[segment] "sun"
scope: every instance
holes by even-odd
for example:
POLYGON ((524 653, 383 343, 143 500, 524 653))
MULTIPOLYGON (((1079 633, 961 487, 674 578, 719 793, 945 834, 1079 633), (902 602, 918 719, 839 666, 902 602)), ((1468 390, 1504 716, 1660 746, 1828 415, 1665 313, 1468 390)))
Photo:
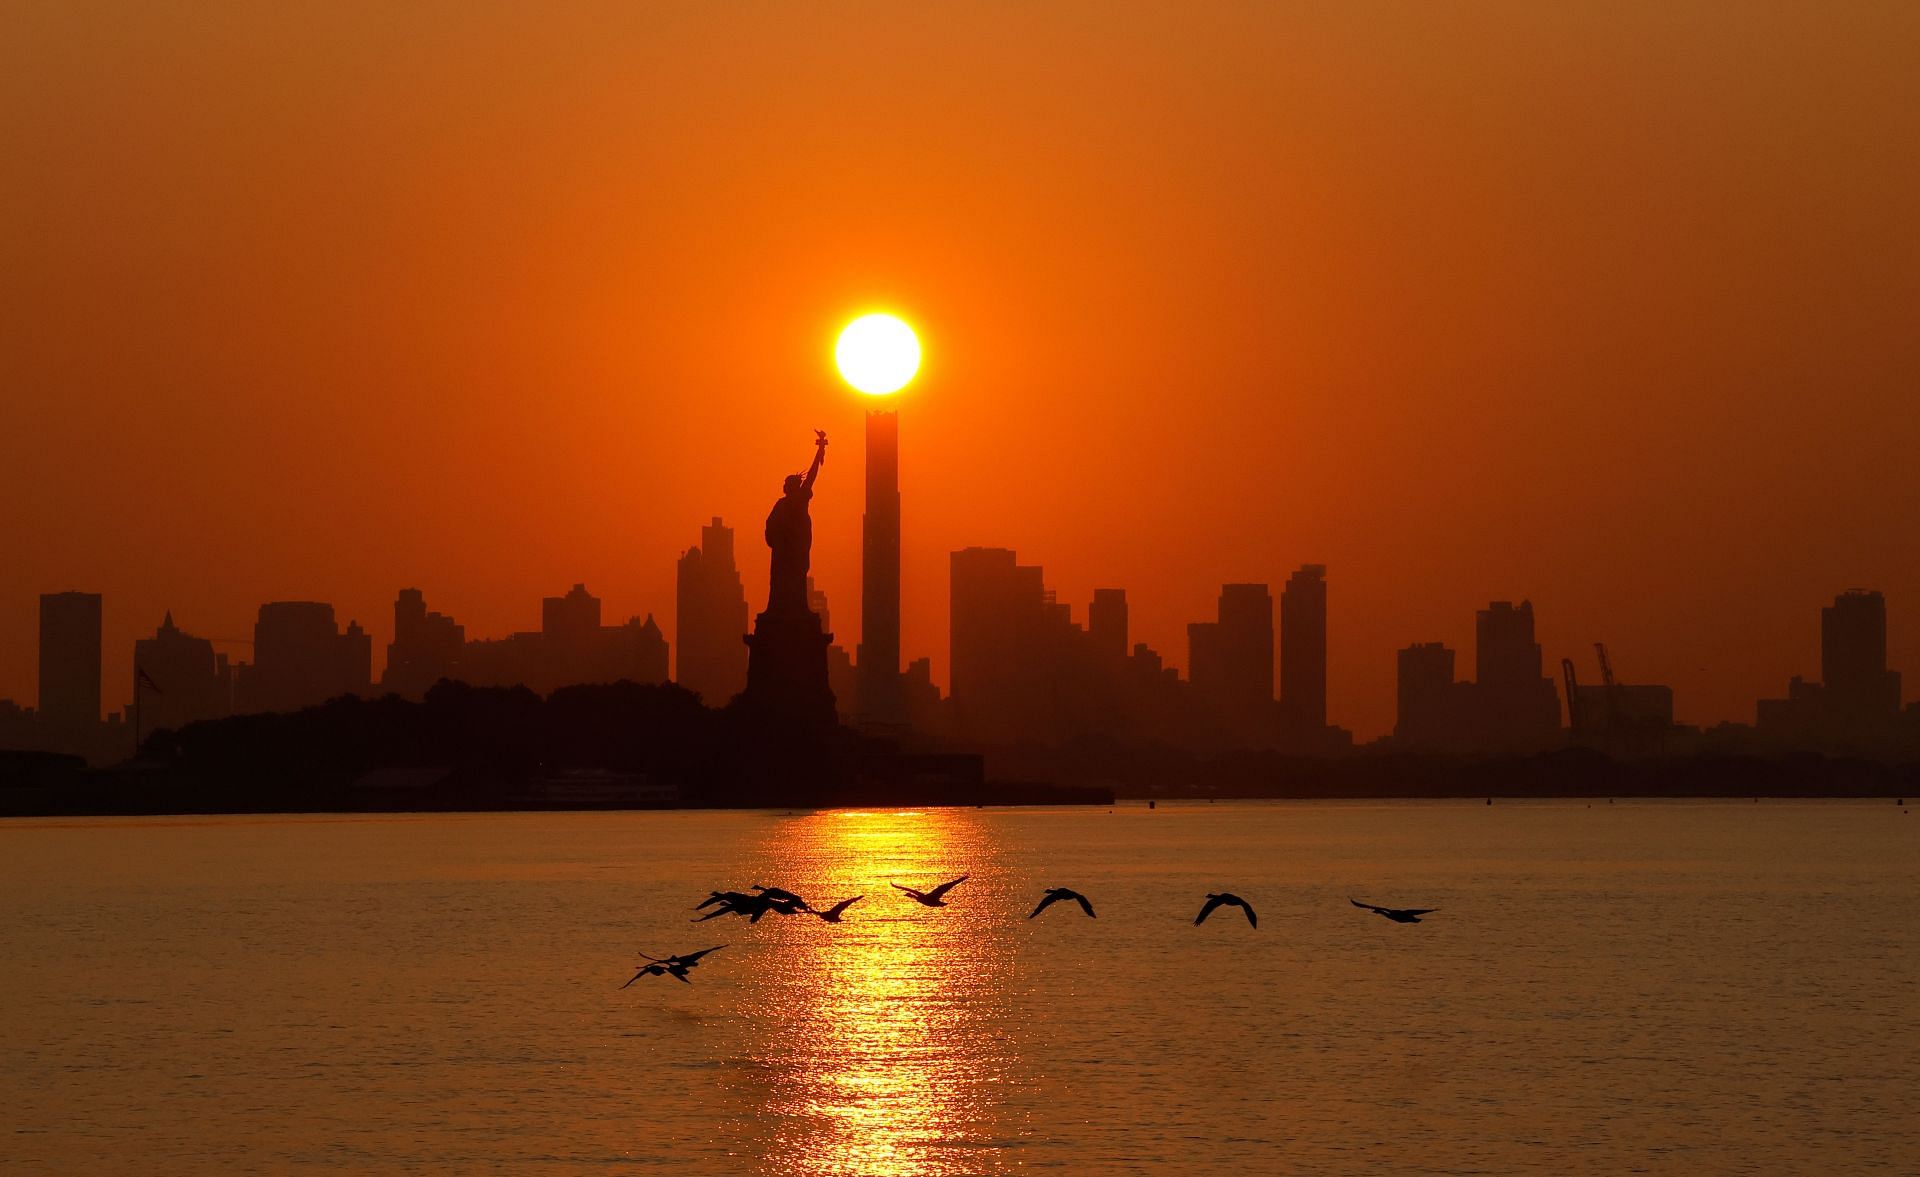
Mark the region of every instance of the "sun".
POLYGON ((836 363, 843 378, 857 390, 870 395, 889 395, 905 386, 917 372, 921 357, 920 346, 913 330, 901 319, 885 313, 872 313, 857 318, 841 331, 835 350, 836 363))

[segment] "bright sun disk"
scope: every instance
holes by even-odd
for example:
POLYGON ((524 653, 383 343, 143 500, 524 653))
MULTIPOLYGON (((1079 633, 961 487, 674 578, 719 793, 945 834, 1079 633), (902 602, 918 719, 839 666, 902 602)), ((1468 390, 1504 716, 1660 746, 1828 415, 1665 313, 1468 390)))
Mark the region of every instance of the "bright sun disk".
POLYGON ((857 318, 842 331, 837 342, 835 355, 837 366, 844 379, 857 390, 872 395, 885 395, 896 391, 907 384, 917 372, 921 356, 918 340, 911 328, 902 320, 889 314, 873 313, 857 318))

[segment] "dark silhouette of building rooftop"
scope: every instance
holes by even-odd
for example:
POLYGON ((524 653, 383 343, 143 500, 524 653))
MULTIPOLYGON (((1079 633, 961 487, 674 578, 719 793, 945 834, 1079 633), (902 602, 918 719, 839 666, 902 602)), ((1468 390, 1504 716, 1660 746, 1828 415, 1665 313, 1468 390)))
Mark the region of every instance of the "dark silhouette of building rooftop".
POLYGON ((1272 746, 1278 731, 1278 717, 1275 707, 1275 649, 1272 594, 1265 583, 1224 584, 1217 600, 1215 621, 1189 623, 1189 679, 1196 704, 1216 728, 1219 741, 1240 746, 1272 746))
POLYGON ((1920 714, 1911 708, 1901 712, 1901 675, 1887 666, 1885 599, 1879 591, 1853 589, 1841 593, 1821 611, 1821 656, 1823 683, 1810 683, 1797 676, 1790 678, 1786 698, 1759 700, 1756 706, 1756 728, 1760 739, 1773 745, 1878 754, 1900 747, 1920 747, 1920 714))
POLYGON ((170 610, 152 636, 135 641, 132 697, 137 726, 142 735, 165 729, 176 730, 190 723, 219 718, 232 714, 234 673, 226 655, 215 650, 211 640, 186 633, 177 626, 170 610))
POLYGON ((420 698, 436 681, 457 675, 466 640, 465 629, 450 616, 428 609, 422 591, 416 588, 402 588, 394 606, 394 638, 387 648, 387 659, 381 681, 382 689, 410 698, 420 698))
POLYGON ((102 597, 95 593, 68 591, 40 595, 39 606, 38 718, 53 751, 84 753, 101 719, 102 597))
POLYGON ((279 601, 261 605, 254 630, 253 662, 236 668, 235 683, 236 709, 245 712, 293 711, 343 695, 366 695, 371 689, 372 642, 357 622, 350 622, 345 631, 338 628, 332 604, 307 601, 279 601))
POLYGON ((1327 720, 1327 592, 1325 564, 1306 564, 1290 575, 1281 596, 1281 701, 1294 720, 1314 728, 1325 727, 1327 720))
POLYGON ((1494 601, 1476 614, 1476 681, 1454 682, 1454 652, 1440 643, 1417 644, 1400 650, 1398 664, 1396 738, 1414 748, 1460 752, 1518 752, 1550 748, 1562 740, 1560 697, 1552 680, 1542 673, 1542 651, 1534 636, 1534 614, 1531 602, 1494 601))
POLYGON ((542 628, 536 632, 519 632, 502 639, 465 642, 455 678, 474 686, 524 686, 542 695, 568 685, 625 681, 643 684, 664 682, 667 678, 668 644, 652 615, 631 618, 619 625, 601 625, 601 601, 577 583, 563 596, 542 599, 542 628))
POLYGON ((676 586, 676 683, 697 693, 712 706, 723 706, 746 686, 749 651, 743 640, 749 629, 749 606, 735 560, 734 532, 717 516, 701 530, 701 545, 688 549, 678 560, 676 586))

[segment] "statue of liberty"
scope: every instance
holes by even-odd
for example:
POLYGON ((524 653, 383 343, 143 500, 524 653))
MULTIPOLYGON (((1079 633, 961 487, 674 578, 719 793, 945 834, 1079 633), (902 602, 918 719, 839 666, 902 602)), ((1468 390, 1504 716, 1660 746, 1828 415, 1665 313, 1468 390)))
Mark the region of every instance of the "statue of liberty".
POLYGON ((769 617, 798 616, 809 612, 807 593, 812 533, 809 509, 813 486, 823 463, 827 439, 824 431, 816 431, 816 453, 805 475, 795 474, 785 477, 782 496, 775 504, 766 520, 765 539, 771 551, 770 587, 766 612, 769 617))

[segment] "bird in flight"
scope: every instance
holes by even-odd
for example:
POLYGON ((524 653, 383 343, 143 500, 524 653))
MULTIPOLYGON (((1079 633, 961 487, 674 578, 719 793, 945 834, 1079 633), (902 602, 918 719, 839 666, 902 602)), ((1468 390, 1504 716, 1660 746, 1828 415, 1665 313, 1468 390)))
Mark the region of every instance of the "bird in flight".
POLYGON ((848 907, 864 898, 864 895, 857 895, 840 902, 823 911, 815 910, 815 914, 824 921, 836 924, 842 922, 841 917, 848 907))
POLYGON ((1396 909, 1363 903, 1350 897, 1350 903, 1356 907, 1374 912, 1394 922, 1403 923, 1417 923, 1422 922, 1419 917, 1440 910, 1436 909, 1396 909))
POLYGON ((1231 893, 1208 893, 1206 902, 1194 920, 1196 926, 1204 922, 1219 906, 1236 906, 1242 909, 1249 924, 1257 929, 1257 915, 1253 907, 1244 899, 1231 893))
POLYGON ((796 893, 777 887, 765 887, 755 883, 751 889, 765 898, 784 905, 790 905, 801 911, 812 911, 803 898, 796 893))
POLYGON ((1066 900, 1076 901, 1088 916, 1097 918, 1094 909, 1086 897, 1078 892, 1064 887, 1056 887, 1047 889, 1039 903, 1029 916, 1030 920, 1036 917, 1054 903, 1066 900))
POLYGON ((969 875, 964 875, 939 885, 925 892, 895 883, 890 884, 921 904, 931 907, 946 906, 944 896, 950 889, 967 880, 969 875))
POLYGON ((701 922, 729 914, 744 916, 755 922, 770 911, 783 915, 792 915, 811 910, 796 899, 778 900, 767 894, 745 894, 734 892, 716 892, 708 900, 697 906, 695 910, 714 904, 716 909, 690 922, 701 922))
POLYGON ((621 988, 628 987, 643 976, 669 975, 682 982, 690 984, 687 974, 704 956, 726 946, 721 945, 684 955, 676 955, 665 958, 656 958, 644 953, 637 954, 650 963, 638 967, 638 971, 621 988))

